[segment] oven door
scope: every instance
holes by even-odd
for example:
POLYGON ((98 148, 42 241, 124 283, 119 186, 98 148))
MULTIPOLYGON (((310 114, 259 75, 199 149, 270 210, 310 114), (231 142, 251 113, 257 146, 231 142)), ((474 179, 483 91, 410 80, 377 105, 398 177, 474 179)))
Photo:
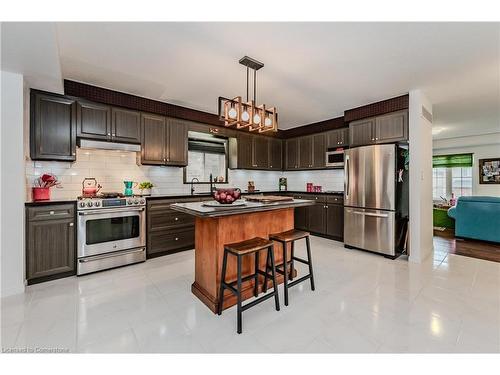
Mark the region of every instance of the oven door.
POLYGON ((97 255, 105 253, 145 246, 145 207, 134 207, 125 209, 106 209, 82 211, 78 212, 78 258, 97 255))

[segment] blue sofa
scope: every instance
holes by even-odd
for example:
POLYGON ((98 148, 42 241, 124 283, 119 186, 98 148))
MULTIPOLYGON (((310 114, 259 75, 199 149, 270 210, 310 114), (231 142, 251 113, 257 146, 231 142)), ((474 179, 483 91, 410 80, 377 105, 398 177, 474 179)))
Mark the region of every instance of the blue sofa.
POLYGON ((500 197, 480 196, 472 196, 468 197, 459 197, 456 207, 451 207, 448 211, 448 216, 455 219, 455 236, 460 237, 500 243, 500 197))

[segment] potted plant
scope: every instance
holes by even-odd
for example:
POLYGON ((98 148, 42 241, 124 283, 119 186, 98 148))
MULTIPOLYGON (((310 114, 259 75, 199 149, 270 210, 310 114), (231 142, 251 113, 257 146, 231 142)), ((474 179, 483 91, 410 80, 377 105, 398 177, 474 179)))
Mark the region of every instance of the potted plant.
POLYGON ((154 186, 151 182, 147 181, 143 182, 141 182, 138 186, 141 192, 141 195, 146 196, 152 195, 151 194, 151 190, 154 186))

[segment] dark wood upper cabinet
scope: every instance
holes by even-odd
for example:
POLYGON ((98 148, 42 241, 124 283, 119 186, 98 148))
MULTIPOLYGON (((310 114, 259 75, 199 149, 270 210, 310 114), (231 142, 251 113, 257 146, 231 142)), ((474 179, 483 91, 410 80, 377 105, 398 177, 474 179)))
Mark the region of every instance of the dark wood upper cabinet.
POLYGON ((343 129, 338 129, 330 131, 326 133, 326 147, 329 148, 333 148, 347 146, 349 143, 349 128, 341 128, 343 129))
POLYGON ((72 161, 76 160, 76 104, 75 100, 54 94, 48 94, 35 91, 32 91, 30 97, 31 114, 30 123, 30 156, 32 160, 41 160, 72 161))
POLYGON ((167 119, 167 139, 165 144, 166 148, 166 164, 174 166, 186 166, 188 163, 188 129, 187 125, 184 121, 175 119, 167 119))
POLYGON ((165 151, 166 135, 166 118, 162 116, 147 114, 141 114, 141 131, 142 135, 141 160, 141 164, 162 165, 166 163, 165 151))
POLYGON ((237 169, 253 169, 253 140, 251 134, 239 134, 237 138, 237 169))
POLYGON ((74 275, 76 271, 75 223, 75 209, 74 204, 65 204, 63 205, 46 205, 38 207, 27 207, 26 218, 27 218, 26 233, 26 278, 29 284, 56 278, 74 275))
POLYGON ((387 143, 394 142, 403 141, 408 139, 408 116, 407 111, 401 111, 393 113, 375 118, 375 139, 376 143, 387 143))
POLYGON ((111 136, 111 107, 91 102, 83 101, 79 100, 77 103, 77 136, 83 138, 99 140, 110 140, 111 136))
POLYGON ((302 169, 311 168, 313 165, 313 140, 312 136, 305 136, 299 138, 299 168, 302 169))
POLYGON ((253 167, 259 169, 267 169, 269 165, 269 151, 268 138, 261 136, 253 136, 253 148, 252 152, 253 158, 253 167))
POLYGON ((268 144, 269 152, 268 150, 269 160, 269 165, 268 169, 273 170, 281 170, 282 168, 282 157, 283 159, 282 141, 279 139, 269 139, 268 144))
POLYGON ((112 126, 111 139, 114 141, 132 143, 141 143, 140 118, 140 112, 118 108, 112 108, 112 126))
POLYGON ((370 145, 375 143, 375 118, 366 119, 352 122, 349 125, 349 136, 350 146, 370 145))
POLYGON ((404 110, 377 117, 351 122, 349 125, 350 146, 356 146, 405 141, 408 141, 408 112, 404 110))
POLYGON ((285 164, 287 170, 293 170, 299 168, 299 138, 293 138, 285 140, 285 164))
POLYGON ((326 138, 324 133, 320 133, 311 136, 312 138, 312 159, 311 168, 324 168, 326 165, 326 138))

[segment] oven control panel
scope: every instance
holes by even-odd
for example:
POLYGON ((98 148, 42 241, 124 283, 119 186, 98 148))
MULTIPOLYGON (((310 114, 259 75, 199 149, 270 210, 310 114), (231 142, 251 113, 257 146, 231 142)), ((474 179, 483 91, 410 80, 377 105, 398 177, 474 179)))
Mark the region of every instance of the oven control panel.
POLYGON ((82 199, 78 201, 77 206, 78 210, 94 209, 100 209, 124 207, 137 206, 145 206, 146 202, 144 198, 140 197, 130 197, 126 198, 118 198, 98 199, 94 198, 82 199))

